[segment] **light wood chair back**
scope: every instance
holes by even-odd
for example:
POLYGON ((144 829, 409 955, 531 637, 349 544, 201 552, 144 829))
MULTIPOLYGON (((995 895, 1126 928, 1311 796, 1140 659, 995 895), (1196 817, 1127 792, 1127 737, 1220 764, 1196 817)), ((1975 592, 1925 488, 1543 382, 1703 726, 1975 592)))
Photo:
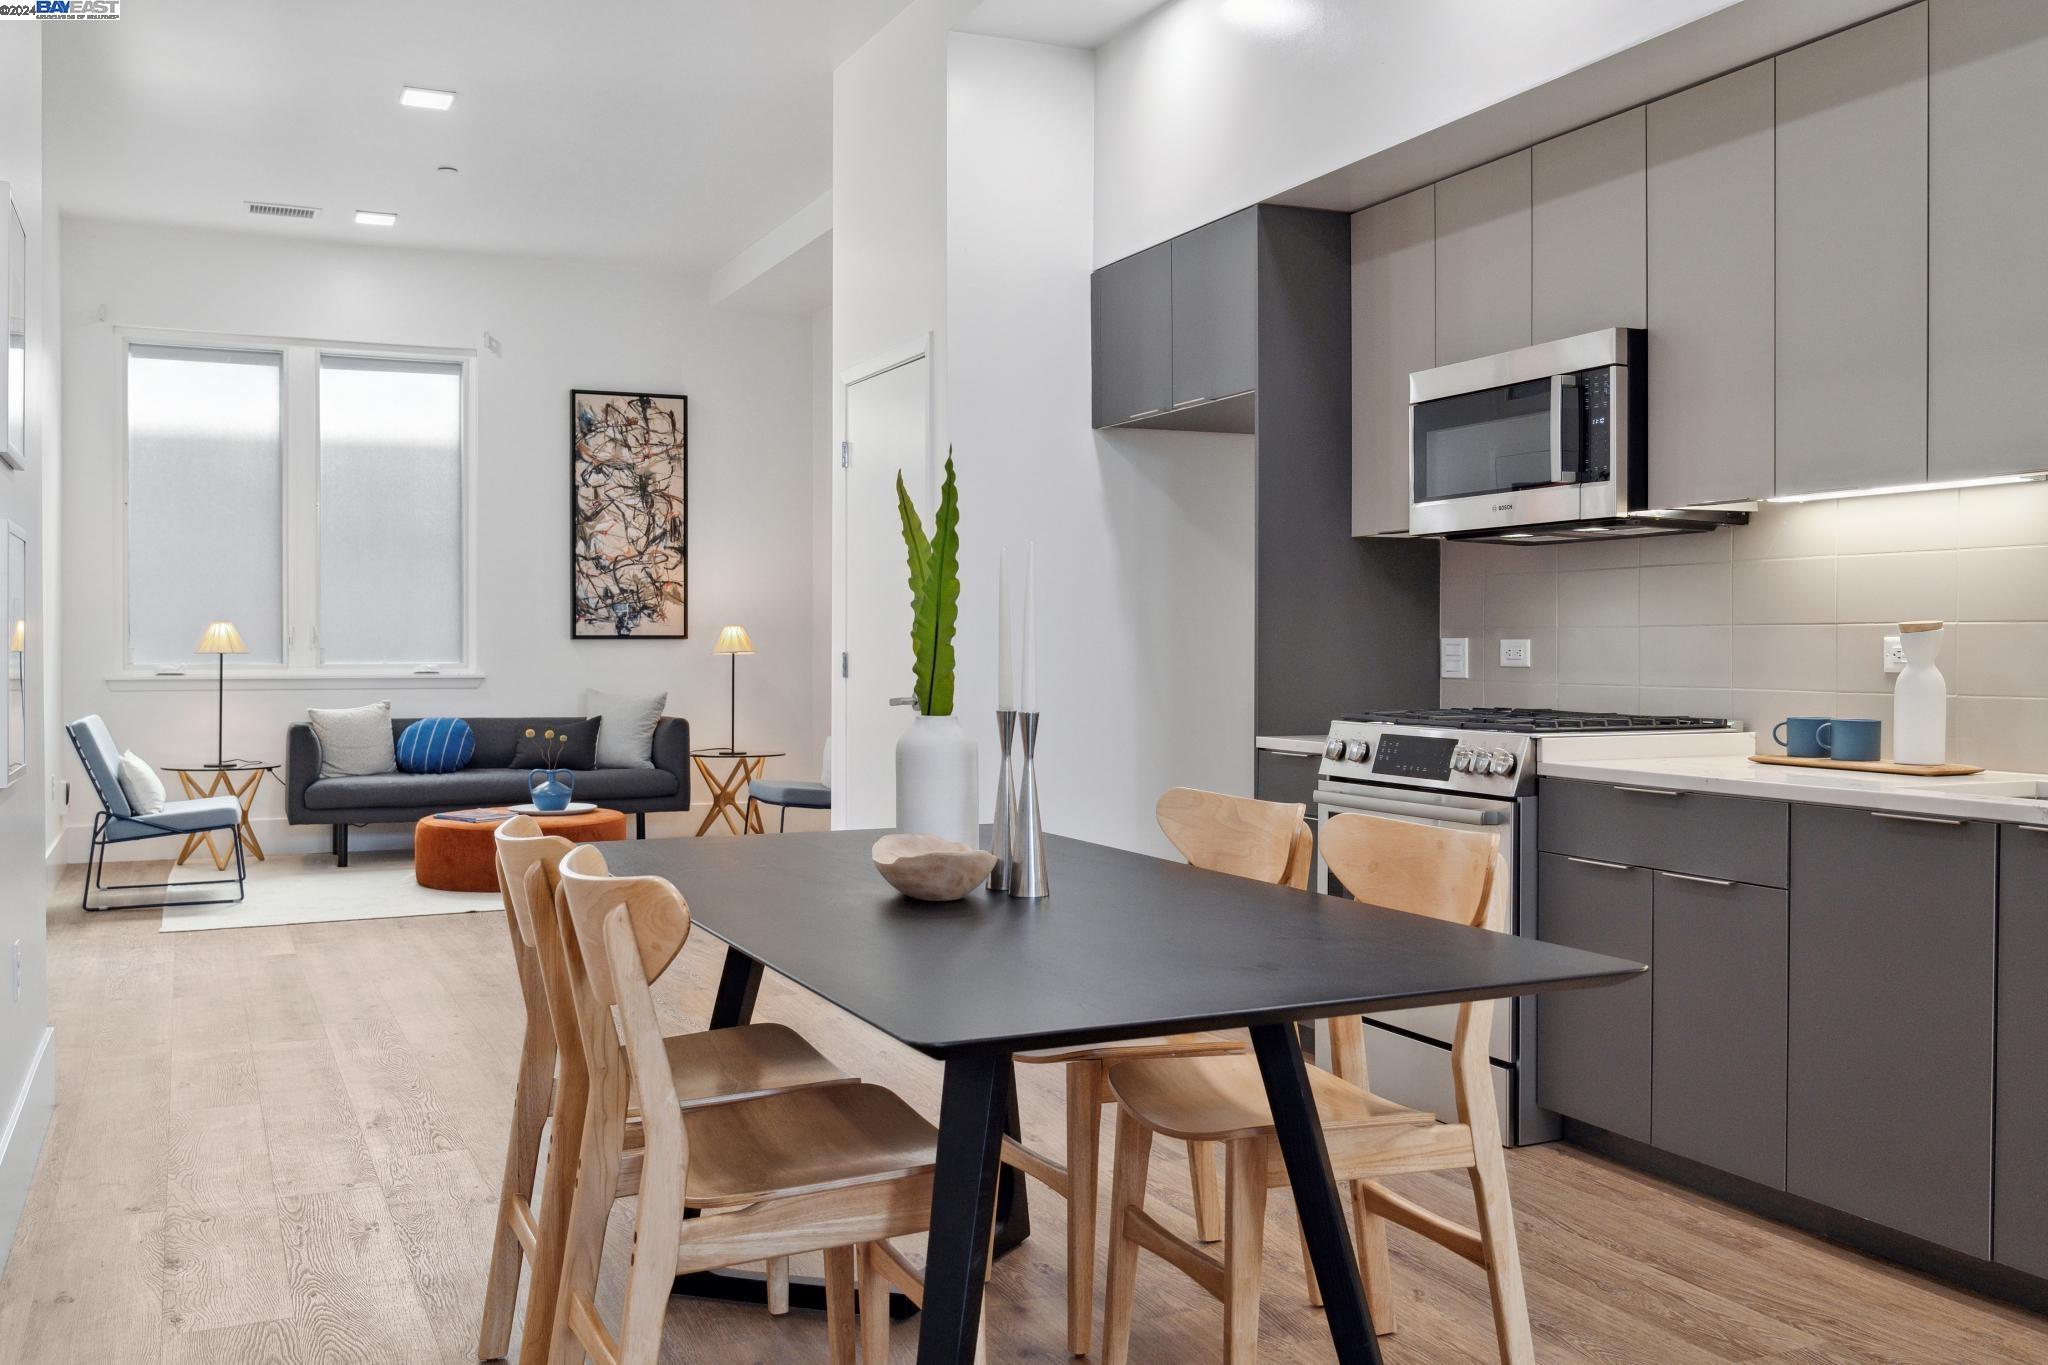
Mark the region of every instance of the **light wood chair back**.
POLYGON ((1325 822, 1321 833, 1323 858, 1330 872, 1361 902, 1461 924, 1505 929, 1489 922, 1494 908, 1493 884, 1500 851, 1498 834, 1489 831, 1448 829, 1366 814, 1342 813, 1325 822))
POLYGON ((600 851, 591 845, 579 845, 560 863, 559 876, 563 899, 580 953, 582 973, 597 1002, 607 1007, 621 1004, 620 991, 630 983, 616 980, 608 960, 604 924, 613 909, 625 907, 644 970, 639 985, 642 990, 665 971, 687 939, 691 922, 686 903, 673 885, 660 877, 612 877, 600 851))
MULTIPOLYGON (((1290 862, 1299 836, 1306 833, 1303 803, 1275 803, 1190 788, 1173 788, 1161 795, 1155 811, 1162 832, 1192 866, 1274 884, 1286 884, 1293 869, 1290 862)), ((1305 887, 1307 862, 1303 860, 1300 874, 1305 887)))
POLYGON ((537 943, 531 900, 527 885, 528 873, 537 868, 543 873, 545 898, 552 900, 558 868, 563 857, 575 846, 569 839, 543 833, 539 823, 527 815, 516 815, 501 824, 493 834, 501 890, 516 933, 515 951, 532 951, 537 943))

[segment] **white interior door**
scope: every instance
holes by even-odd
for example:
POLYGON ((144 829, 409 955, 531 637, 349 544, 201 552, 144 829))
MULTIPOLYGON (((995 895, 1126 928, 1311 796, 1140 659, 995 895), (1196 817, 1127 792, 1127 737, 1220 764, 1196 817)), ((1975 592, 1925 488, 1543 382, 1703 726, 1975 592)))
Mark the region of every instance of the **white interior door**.
POLYGON ((897 740, 909 726, 914 710, 891 700, 910 697, 914 687, 910 640, 910 596, 895 486, 899 469, 922 515, 930 519, 930 361, 922 355, 848 382, 844 391, 845 486, 842 508, 844 670, 842 731, 845 761, 835 776, 835 823, 843 829, 894 825, 894 753, 897 740))

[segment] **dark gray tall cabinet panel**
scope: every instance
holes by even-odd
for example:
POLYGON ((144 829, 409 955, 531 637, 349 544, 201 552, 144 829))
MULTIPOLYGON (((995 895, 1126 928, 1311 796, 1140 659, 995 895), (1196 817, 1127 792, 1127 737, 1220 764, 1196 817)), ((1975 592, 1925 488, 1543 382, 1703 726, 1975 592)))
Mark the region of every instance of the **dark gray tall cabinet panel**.
POLYGON ((1922 482, 1927 476, 1928 14, 1920 4, 1842 32, 1776 59, 1776 493, 1780 495, 1922 482))
POLYGON ((1435 366, 1435 188, 1427 186, 1351 216, 1352 360, 1352 529, 1354 536, 1407 532, 1410 507, 1408 375, 1435 366))
POLYGON ((1647 107, 1647 231, 1649 496, 1651 506, 1665 507, 1769 497, 1774 491, 1774 70, 1767 61, 1716 79, 1647 107))
POLYGON ((1262 205, 1258 214, 1258 343, 1254 720, 1257 734, 1321 733, 1334 716, 1363 707, 1435 704, 1439 548, 1436 541, 1352 538, 1350 217, 1342 213, 1262 205))
POLYGON ((1531 345, 1531 152, 1526 150, 1439 182, 1436 188, 1436 363, 1446 364, 1531 345))
POLYGON ((2048 458, 2048 414, 2039 400, 2048 370, 2048 253, 2043 228, 2048 220, 2048 4, 1990 0, 1934 0, 1929 7, 1930 41, 1928 477, 1936 481, 2039 470, 2048 458))
POLYGON ((1161 244, 1096 270, 1091 278, 1092 306, 1093 426, 1102 427, 1169 410, 1172 400, 1171 244, 1161 244))
POLYGON ((1256 380, 1256 267, 1257 209, 1247 209, 1175 237, 1169 244, 1171 254, 1172 404, 1178 408, 1253 390, 1256 380))
POLYGON ((1991 1188, 1997 851, 1993 825, 1912 819, 1832 806, 1794 805, 1791 814, 1791 850, 1787 1188, 1793 1193, 1981 1259, 1991 1257, 1991 1188))
MULTIPOLYGON (((1538 1065, 1536 1102, 1544 1108, 1646 1143, 1652 1139, 1652 1001, 1655 984, 1655 969, 1648 976, 1596 991, 1563 992, 1539 997, 1537 1004, 1538 1065)), ((1539 854, 1538 935, 1542 940, 1644 963, 1652 962, 1652 873, 1644 868, 1603 863, 1554 853, 1539 854)))
POLYGON ((2048 1277, 2048 1012, 2042 995, 2048 988, 2048 829, 2008 825, 2002 828, 1998 956, 1998 1009, 1995 1201, 1993 1219, 1993 1254, 1996 1261, 2036 1276, 2048 1277))
POLYGON ((1645 263, 1645 109, 1637 107, 1532 148, 1532 340, 1545 341, 1605 328, 1646 326, 1645 263))
POLYGON ((1654 1084, 1650 1141, 1657 1147, 1778 1189, 1786 1184, 1786 1085, 1788 994, 1788 899, 1782 890, 1659 872, 1653 878, 1654 939, 1652 965, 1654 1084))

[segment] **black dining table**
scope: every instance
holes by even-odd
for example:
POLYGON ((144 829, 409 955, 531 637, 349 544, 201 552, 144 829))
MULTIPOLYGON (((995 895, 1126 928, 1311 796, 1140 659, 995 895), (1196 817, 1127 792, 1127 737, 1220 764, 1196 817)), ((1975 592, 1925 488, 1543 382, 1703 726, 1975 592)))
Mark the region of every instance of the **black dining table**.
POLYGON ((1232 876, 1067 837, 1046 838, 1049 896, 1029 901, 979 889, 960 901, 935 905, 902 898, 876 873, 869 851, 882 830, 855 830, 711 840, 672 839, 603 844, 613 874, 664 876, 683 892, 695 925, 728 945, 710 1026, 747 1023, 764 969, 774 971, 944 1066, 918 1361, 969 1365, 974 1351, 997 1201, 1001 1140, 1014 1112, 1013 1054, 1031 1049, 1101 1043, 1179 1031, 1248 1028, 1337 1354, 1346 1365, 1381 1360, 1294 1024, 1318 1018, 1614 984, 1646 970, 1638 963, 1232 876))

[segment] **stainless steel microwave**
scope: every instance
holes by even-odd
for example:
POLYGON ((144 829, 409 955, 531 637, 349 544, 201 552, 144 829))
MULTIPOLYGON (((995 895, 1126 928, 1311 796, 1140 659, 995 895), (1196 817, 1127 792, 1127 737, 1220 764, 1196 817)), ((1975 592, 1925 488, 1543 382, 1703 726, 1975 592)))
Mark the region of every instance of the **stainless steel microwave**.
POLYGON ((1715 510, 1651 510, 1644 505, 1647 476, 1645 333, 1639 329, 1608 329, 1415 373, 1410 376, 1410 534, 1532 543, 1699 531, 1746 520, 1744 513, 1715 510))

